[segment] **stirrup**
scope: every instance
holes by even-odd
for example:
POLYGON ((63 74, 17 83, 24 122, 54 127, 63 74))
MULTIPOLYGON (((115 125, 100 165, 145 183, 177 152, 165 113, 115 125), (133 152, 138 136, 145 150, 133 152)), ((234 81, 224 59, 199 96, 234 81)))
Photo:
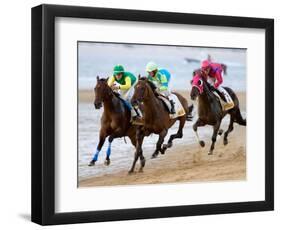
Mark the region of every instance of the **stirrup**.
POLYGON ((133 125, 143 125, 143 119, 142 118, 138 116, 133 116, 135 117, 132 117, 131 121, 133 125))

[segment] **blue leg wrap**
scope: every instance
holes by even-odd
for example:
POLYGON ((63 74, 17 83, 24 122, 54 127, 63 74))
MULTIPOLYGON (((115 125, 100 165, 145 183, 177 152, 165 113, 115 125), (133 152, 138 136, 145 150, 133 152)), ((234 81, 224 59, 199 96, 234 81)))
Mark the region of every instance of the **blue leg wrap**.
POLYGON ((96 161, 98 160, 98 158, 100 150, 97 149, 93 157, 93 160, 96 161))
POLYGON ((111 153, 111 145, 110 141, 106 152, 106 155, 108 159, 111 153))

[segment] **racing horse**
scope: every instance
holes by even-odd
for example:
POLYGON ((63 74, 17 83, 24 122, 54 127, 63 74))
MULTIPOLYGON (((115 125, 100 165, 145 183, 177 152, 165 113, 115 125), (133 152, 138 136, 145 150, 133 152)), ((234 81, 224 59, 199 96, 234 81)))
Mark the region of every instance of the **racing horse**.
POLYGON ((156 92, 156 86, 145 77, 139 77, 138 82, 135 86, 134 94, 131 100, 133 106, 136 107, 141 106, 143 115, 143 125, 138 127, 136 134, 136 151, 134 161, 131 169, 129 172, 133 172, 136 163, 139 157, 141 162, 141 171, 145 163, 145 159, 143 155, 142 146, 143 140, 145 136, 148 136, 153 133, 159 135, 159 137, 156 145, 156 149, 152 155, 152 158, 156 158, 159 153, 164 154, 167 149, 168 148, 172 147, 173 141, 176 138, 182 138, 183 134, 183 128, 186 121, 191 119, 191 113, 193 106, 188 107, 187 101, 184 97, 177 93, 174 93, 178 98, 182 105, 185 111, 185 114, 174 119, 170 119, 170 114, 162 100, 157 97, 159 96, 156 92), (179 119, 179 127, 177 133, 170 136, 167 144, 162 145, 170 127, 174 124, 179 119))
POLYGON ((94 89, 95 94, 95 98, 94 103, 96 109, 100 109, 104 105, 104 111, 101 118, 101 127, 99 133, 99 142, 95 153, 92 159, 89 164, 89 166, 94 166, 96 161, 98 160, 99 153, 107 137, 109 137, 108 140, 109 143, 106 154, 105 165, 110 165, 111 144, 115 138, 125 137, 128 136, 134 146, 136 146, 136 126, 132 125, 130 121, 131 119, 131 112, 126 107, 125 102, 121 100, 115 92, 109 87, 107 83, 107 79, 100 79, 97 75, 97 83, 94 89))
POLYGON ((196 135, 196 137, 201 147, 205 147, 205 142, 200 139, 197 132, 197 128, 201 126, 209 125, 213 126, 212 143, 208 154, 212 156, 215 145, 216 139, 218 134, 221 136, 223 132, 220 128, 221 122, 224 117, 228 114, 230 115, 230 121, 229 126, 227 130, 224 134, 224 145, 228 145, 228 134, 233 130, 233 126, 234 122, 238 123, 239 125, 246 126, 246 119, 243 119, 240 111, 238 98, 232 89, 227 87, 224 87, 227 91, 231 97, 234 103, 234 107, 232 109, 225 111, 223 110, 219 99, 214 93, 215 90, 218 94, 222 97, 216 89, 207 82, 205 78, 200 71, 195 71, 193 74, 193 78, 191 82, 192 86, 190 94, 191 99, 194 100, 198 98, 198 117, 197 121, 193 124, 193 129, 196 135))

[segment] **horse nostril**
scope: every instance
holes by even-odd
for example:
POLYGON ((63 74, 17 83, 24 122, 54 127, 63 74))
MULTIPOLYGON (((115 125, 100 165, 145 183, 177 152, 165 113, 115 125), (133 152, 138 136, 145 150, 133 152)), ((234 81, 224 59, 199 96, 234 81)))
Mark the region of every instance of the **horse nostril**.
POLYGON ((100 104, 102 103, 94 103, 95 109, 100 109, 102 105, 100 104))
POLYGON ((190 96, 192 100, 195 100, 195 95, 192 93, 190 96))

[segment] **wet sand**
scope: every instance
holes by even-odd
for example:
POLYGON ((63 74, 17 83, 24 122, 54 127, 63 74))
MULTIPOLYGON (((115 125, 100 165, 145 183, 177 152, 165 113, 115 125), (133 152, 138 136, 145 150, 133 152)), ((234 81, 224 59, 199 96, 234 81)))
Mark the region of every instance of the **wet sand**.
MULTIPOLYGON (((149 155, 145 154, 146 158, 146 163, 143 174, 138 172, 128 176, 129 167, 119 172, 110 174, 106 172, 106 168, 111 166, 105 166, 105 176, 98 176, 80 180, 79 187, 101 186, 124 185, 146 184, 165 183, 190 182, 216 181, 237 180, 246 180, 246 128, 235 124, 234 129, 229 135, 229 143, 225 147, 223 144, 223 138, 218 140, 213 155, 207 155, 211 142, 211 133, 209 139, 205 140, 206 145, 203 149, 197 144, 187 144, 183 146, 178 146, 174 145, 171 149, 167 150, 165 155, 160 154, 158 158, 154 159, 149 159, 149 155)), ((93 102, 93 93, 90 91, 81 91, 79 94, 79 102, 93 102)), ((240 101, 240 106, 242 110, 246 110, 246 97, 245 92, 238 92, 237 95, 240 101)), ((188 92, 180 92, 189 99, 188 92)), ((138 170, 139 164, 138 162, 136 166, 136 171, 138 170)), ((132 162, 133 158, 127 160, 132 162)))
MULTIPOLYGON (((79 186, 83 187, 96 186, 124 185, 135 184, 146 184, 165 183, 188 182, 216 181, 237 180, 245 180, 246 178, 245 131, 243 127, 236 126, 232 134, 229 138, 229 144, 224 147, 222 137, 217 144, 213 155, 209 155, 207 154, 210 144, 208 141, 203 149, 197 144, 188 145, 179 147, 175 146, 167 151, 165 155, 159 155, 159 157, 155 159, 146 159, 146 164, 143 172, 141 173, 137 172, 139 165, 138 163, 134 174, 128 175, 128 169, 115 174, 95 177, 80 181, 79 186)), ((133 159, 127 159, 131 161, 133 159)))

